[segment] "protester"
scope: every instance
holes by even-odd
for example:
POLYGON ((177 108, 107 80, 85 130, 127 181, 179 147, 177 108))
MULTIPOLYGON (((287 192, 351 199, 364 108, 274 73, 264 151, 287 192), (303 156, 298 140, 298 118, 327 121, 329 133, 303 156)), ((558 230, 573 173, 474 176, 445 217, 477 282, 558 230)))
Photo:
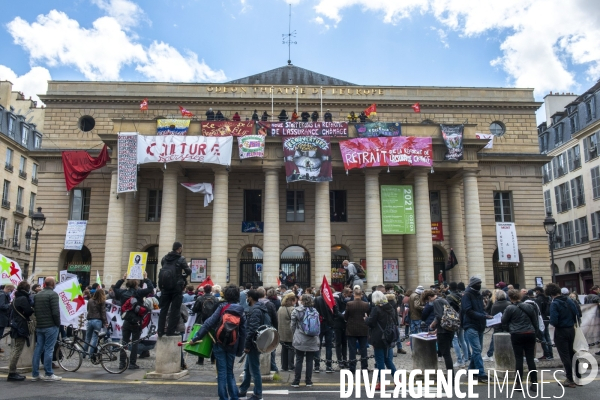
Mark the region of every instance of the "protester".
MULTIPOLYGON (((246 319, 243 308, 239 304, 239 299, 240 293, 238 289, 235 285, 230 285, 225 288, 224 295, 224 300, 205 322, 191 341, 195 342, 203 340, 210 331, 216 331, 216 342, 213 346, 213 352, 217 360, 217 378, 219 399, 224 400, 230 398, 234 400, 242 395, 237 389, 233 369, 236 356, 241 356, 244 350, 244 346, 246 342, 246 319), (224 328, 223 324, 225 320, 234 326, 237 322, 236 337, 230 336, 228 340, 225 335, 219 335, 219 330, 223 333, 224 328)), ((251 397, 257 399, 263 397, 260 395, 251 397)), ((256 380, 255 382, 255 393, 256 391, 256 380)))
POLYGON ((165 255, 161 261, 162 268, 159 274, 159 286, 161 293, 159 300, 160 307, 160 311, 157 330, 160 338, 166 333, 167 336, 177 336, 174 331, 179 319, 179 312, 183 299, 182 293, 187 277, 191 275, 191 270, 182 254, 183 247, 180 242, 173 242, 172 251, 165 255), (171 304, 174 305, 169 314, 171 304), (165 332, 165 323, 168 327, 165 332), (169 323, 166 324, 168 315, 169 323), (162 280, 160 276, 165 276, 162 280))
MULTIPOLYGON (((369 316, 365 319, 365 323, 369 328, 369 344, 373 346, 376 368, 381 371, 386 369, 391 371, 391 376, 393 376, 396 370, 393 360, 393 349, 395 345, 395 340, 388 341, 384 334, 385 331, 391 328, 392 332, 397 332, 397 316, 396 311, 388 301, 385 295, 379 291, 373 292, 372 301, 374 306, 369 316)), ((378 391, 383 378, 381 374, 376 389, 378 391)), ((397 334, 393 337, 397 340, 397 334)))
POLYGON ((298 110, 294 109, 292 114, 291 119, 292 122, 296 122, 299 117, 297 113, 297 111, 298 110))
POLYGON ((36 321, 36 346, 34 352, 32 363, 32 381, 42 380, 51 382, 54 381, 60 381, 62 377, 55 375, 52 368, 52 356, 59 331, 60 323, 59 296, 54 290, 57 281, 52 277, 47 277, 44 282, 45 288, 34 297, 34 306, 36 321), (39 374, 39 367, 42 354, 44 352, 44 365, 45 375, 42 379, 39 374))
POLYGON ((285 109, 284 110, 283 108, 278 116, 278 121, 280 122, 284 122, 288 120, 288 118, 287 113, 285 109))
POLYGON ((218 121, 224 121, 225 119, 225 118, 221 111, 219 109, 215 115, 215 120, 218 121))
MULTIPOLYGON (((420 332, 421 328, 422 313, 425 306, 421 302, 421 296, 424 291, 423 286, 418 286, 415 290, 411 295, 409 299, 409 303, 410 325, 410 334, 416 334, 420 332)), ((412 347, 412 340, 411 342, 411 349, 412 347)))
POLYGON ((283 297, 281 306, 277 312, 278 320, 278 330, 280 342, 282 346, 281 351, 281 367, 282 371, 294 371, 294 358, 295 352, 292 344, 293 340, 293 333, 291 329, 291 314, 295 307, 296 301, 296 297, 293 293, 289 293, 283 297))
POLYGON ((252 284, 250 283, 246 283, 245 288, 245 290, 241 291, 240 296, 240 304, 243 308, 246 314, 249 310, 249 306, 247 300, 247 294, 250 289, 252 289, 252 284))
POLYGON ((15 297, 11 307, 11 320, 17 329, 11 328, 11 334, 12 344, 7 381, 24 381, 26 377, 17 373, 17 364, 26 343, 30 348, 30 337, 29 324, 30 318, 34 311, 29 296, 30 284, 26 281, 21 281, 18 285, 15 293, 15 297))
POLYGON ((256 108, 253 112, 251 119, 254 121, 259 121, 259 117, 256 108))
MULTIPOLYGON (((451 354, 452 343, 454 335, 454 331, 447 330, 442 327, 441 323, 445 313, 445 309, 451 307, 447 300, 440 296, 434 295, 429 301, 434 310, 434 319, 428 327, 429 330, 436 331, 436 334, 439 354, 443 357, 447 373, 453 371, 453 362, 451 354)), ((421 297, 425 297, 426 290, 421 297)))
MULTIPOLYGON (((277 327, 278 325, 277 309, 275 305, 266 297, 266 290, 262 287, 257 290, 259 294, 259 302, 264 304, 268 312, 271 322, 271 326, 277 327)), ((270 370, 274 373, 279 372, 276 362, 276 350, 271 351, 271 363, 270 370)))
MULTIPOLYGON (((207 284, 203 288, 203 295, 198 296, 192 308, 192 312, 196 314, 196 324, 204 324, 205 321, 213 315, 218 306, 218 299, 213 296, 212 291, 212 286, 207 284)), ((204 357, 198 355, 198 359, 196 364, 200 365, 204 365, 204 357)), ((211 360, 213 359, 213 355, 211 353, 211 360)))
POLYGON ((318 324, 319 320, 318 314, 314 307, 313 298, 307 294, 303 294, 300 301, 300 305, 293 310, 291 317, 291 330, 293 334, 293 346, 296 350, 295 376, 291 386, 298 387, 300 382, 304 358, 306 358, 306 365, 305 380, 307 388, 312 386, 313 360, 315 353, 319 348, 319 335, 308 334, 312 332, 305 332, 306 325, 305 320, 309 319, 312 324, 318 324))
MULTIPOLYGON (((548 283, 545 289, 545 294, 553 299, 550 305, 550 319, 549 323, 554 326, 554 342, 565 371, 566 379, 561 385, 574 389, 576 385, 573 379, 573 371, 572 362, 574 354, 573 344, 575 337, 575 323, 581 318, 581 314, 576 305, 567 295, 561 293, 559 286, 554 283, 548 283)), ((578 378, 580 373, 576 371, 578 378)))
POLYGON ((474 276, 470 278, 469 285, 462 298, 461 306, 462 308, 462 324, 465 330, 465 337, 472 350, 472 355, 469 367, 470 370, 475 369, 479 370, 478 380, 482 383, 487 383, 488 379, 483 364, 482 356, 483 336, 486 326, 486 320, 493 317, 486 314, 484 310, 484 305, 482 297, 480 293, 482 281, 479 277, 474 276))
MULTIPOLYGON (((461 323, 460 327, 453 337, 452 345, 457 356, 457 360, 452 367, 461 368, 470 361, 470 351, 464 337, 464 329, 461 323)), ((450 282, 449 287, 449 292, 446 298, 451 307, 461 316, 461 309, 462 295, 458 288, 458 284, 455 282, 450 282)))
POLYGON ((361 123, 365 123, 367 121, 367 117, 364 111, 360 113, 359 117, 358 117, 361 123))
POLYGON ((324 115, 324 121, 327 122, 332 122, 332 115, 329 109, 327 109, 325 114, 324 115))
MULTIPOLYGON (((10 284, 4 286, 4 290, 0 292, 0 339, 3 336, 5 328, 10 326, 10 317, 11 301, 10 297, 12 292, 14 289, 14 285, 10 284)), ((4 353, 4 350, 0 348, 0 353, 4 353)))
POLYGON ((108 327, 108 323, 106 313, 106 297, 103 290, 96 288, 94 294, 87 304, 87 320, 85 341, 86 343, 83 347, 84 352, 88 352, 88 347, 90 359, 97 350, 98 334, 102 329, 108 327))
POLYGON ((301 118, 302 122, 308 122, 309 118, 310 118, 310 114, 306 111, 305 111, 301 113, 301 118))
POLYGON ((312 122, 317 122, 319 117, 319 115, 317 111, 313 111, 312 115, 311 113, 311 118, 312 122))
POLYGON ((196 296, 194 290, 194 286, 192 285, 187 285, 186 287, 186 291, 183 295, 183 297, 182 302, 185 303, 193 302, 194 301, 196 296))
MULTIPOLYGON (((324 338, 326 350, 326 373, 333 373, 334 371, 332 367, 333 349, 333 342, 335 319, 339 317, 342 317, 336 304, 333 305, 333 312, 327 304, 323 296, 317 296, 314 301, 314 306, 318 312, 321 318, 319 340, 319 346, 317 354, 317 358, 320 359, 321 355, 321 350, 324 338)), ((315 360, 315 372, 320 373, 320 360, 315 360)))
POLYGON ((349 123, 356 123, 358 119, 358 117, 356 116, 354 111, 352 111, 348 114, 347 118, 349 123))
POLYGON ((362 291, 363 285, 363 279, 358 276, 357 269, 353 262, 352 263, 345 259, 342 263, 343 267, 346 271, 347 275, 347 280, 346 284, 353 288, 358 285, 362 291))
POLYGON ((368 328, 364 321, 364 317, 370 312, 369 302, 363 301, 363 295, 362 290, 358 285, 353 288, 354 299, 346 304, 346 310, 344 316, 347 324, 346 330, 346 334, 348 342, 349 354, 349 369, 354 375, 356 368, 356 355, 358 349, 361 359, 361 369, 368 370, 367 349, 368 328), (359 347, 357 350, 357 342, 359 347))
POLYGON ((214 121, 215 119, 215 115, 213 110, 211 109, 213 108, 209 108, 205 115, 206 115, 207 122, 208 121, 214 121))
POLYGON ((590 294, 587 295, 584 300, 584 304, 587 304, 600 303, 600 286, 596 285, 594 285, 590 290, 590 294))
MULTIPOLYGON (((500 289, 496 289, 495 300, 492 306, 490 314, 493 316, 497 315, 499 313, 504 313, 506 309, 511 303, 508 299, 507 293, 500 289)), ((485 357, 482 357, 483 361, 495 362, 493 357, 494 351, 494 339, 492 335, 492 339, 490 342, 490 346, 485 357)), ((503 329, 501 322, 500 324, 493 325, 493 334, 505 332, 503 329)))
POLYGON ((435 318, 435 314, 433 308, 433 302, 437 296, 433 290, 429 289, 424 291, 421 295, 420 303, 424 305, 421 318, 421 330, 427 330, 432 323, 435 318))
POLYGON ((244 369, 244 378, 242 383, 239 388, 239 397, 245 397, 252 379, 254 382, 254 391, 252 396, 247 400, 257 400, 262 399, 262 379, 260 371, 260 362, 259 358, 260 354, 253 341, 256 335, 258 328, 264 325, 271 325, 270 317, 265 303, 259 302, 259 291, 253 289, 248 291, 247 295, 248 301, 250 307, 246 321, 246 334, 244 351, 247 355, 246 362, 244 369))
POLYGON ((529 372, 528 374, 531 384, 530 390, 537 393, 537 372, 534 360, 536 337, 538 319, 535 304, 521 302, 521 295, 519 291, 512 289, 507 293, 512 304, 507 307, 502 317, 502 324, 503 330, 511 334, 511 341, 516 362, 516 371, 519 378, 515 380, 514 390, 522 390, 521 383, 526 379, 523 375, 523 354, 525 354, 529 372))
POLYGON ((340 366, 340 368, 347 368, 348 352, 348 343, 346 333, 346 322, 344 318, 344 314, 346 310, 346 304, 353 299, 352 294, 352 289, 348 288, 344 288, 342 292, 334 294, 337 306, 340 313, 334 318, 334 333, 336 356, 340 366))
POLYGON ((238 112, 237 113, 236 111, 232 117, 232 121, 238 122, 241 121, 241 117, 238 112))
POLYGON ((267 122, 270 116, 267 112, 268 111, 264 111, 261 117, 261 121, 263 122, 267 122))
MULTIPOLYGON (((544 330, 542 334, 542 339, 543 341, 542 346, 544 354, 539 360, 553 360, 553 354, 552 343, 550 338, 549 329, 550 306, 551 300, 544 293, 544 289, 541 287, 537 287, 534 289, 536 293, 535 301, 539 307, 544 324, 544 330)), ((494 313, 491 315, 495 315, 494 313)))

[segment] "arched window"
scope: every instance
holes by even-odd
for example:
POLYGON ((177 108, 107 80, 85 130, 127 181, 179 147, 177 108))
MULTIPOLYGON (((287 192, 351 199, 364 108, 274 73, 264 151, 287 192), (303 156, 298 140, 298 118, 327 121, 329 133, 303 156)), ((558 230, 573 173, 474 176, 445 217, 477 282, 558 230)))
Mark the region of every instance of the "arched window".
POLYGON ((571 261, 567 261, 567 263, 565 265, 565 272, 576 272, 576 268, 574 263, 571 261))

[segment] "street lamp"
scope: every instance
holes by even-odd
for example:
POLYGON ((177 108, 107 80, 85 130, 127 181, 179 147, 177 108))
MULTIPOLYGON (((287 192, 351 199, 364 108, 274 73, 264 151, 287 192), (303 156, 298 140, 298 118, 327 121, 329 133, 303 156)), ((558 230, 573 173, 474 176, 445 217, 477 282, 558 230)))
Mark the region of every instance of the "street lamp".
MULTIPOLYGON (((34 241, 35 239, 34 256, 32 266, 32 276, 35 276, 35 268, 36 264, 37 248, 39 235, 39 231, 41 231, 45 225, 46 219, 42 212, 42 208, 38 206, 37 212, 34 213, 31 218, 32 220, 32 229, 35 230, 35 236, 34 241)), ((25 235, 26 239, 31 239, 32 235, 29 229, 25 235)))
POLYGON ((551 256, 552 283, 555 283, 555 279, 554 256, 554 247, 556 227, 556 220, 552 216, 551 212, 548 212, 543 224, 544 224, 544 228, 546 232, 549 237, 549 244, 551 256))

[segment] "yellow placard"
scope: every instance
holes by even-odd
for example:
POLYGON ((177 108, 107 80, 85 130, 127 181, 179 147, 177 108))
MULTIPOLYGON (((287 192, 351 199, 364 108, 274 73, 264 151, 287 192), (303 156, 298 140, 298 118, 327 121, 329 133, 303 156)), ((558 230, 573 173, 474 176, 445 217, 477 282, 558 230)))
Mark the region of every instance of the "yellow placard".
POLYGON ((128 266, 127 275, 127 279, 142 279, 145 272, 148 254, 147 252, 130 252, 129 262, 128 266))

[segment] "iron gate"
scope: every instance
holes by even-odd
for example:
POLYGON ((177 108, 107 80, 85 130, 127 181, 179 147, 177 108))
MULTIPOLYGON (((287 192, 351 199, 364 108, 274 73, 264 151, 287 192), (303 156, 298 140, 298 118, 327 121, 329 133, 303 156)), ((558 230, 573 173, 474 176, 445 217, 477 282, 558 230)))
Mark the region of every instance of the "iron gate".
POLYGON ((280 263, 280 267, 287 276, 286 281, 281 283, 291 287, 295 284, 304 289, 311 285, 310 257, 299 257, 297 258, 281 258, 280 263))
POLYGON ((250 282, 254 287, 263 286, 262 276, 262 272, 256 272, 256 265, 258 264, 262 266, 264 260, 255 258, 240 258, 240 275, 239 282, 240 286, 243 286, 250 282))

